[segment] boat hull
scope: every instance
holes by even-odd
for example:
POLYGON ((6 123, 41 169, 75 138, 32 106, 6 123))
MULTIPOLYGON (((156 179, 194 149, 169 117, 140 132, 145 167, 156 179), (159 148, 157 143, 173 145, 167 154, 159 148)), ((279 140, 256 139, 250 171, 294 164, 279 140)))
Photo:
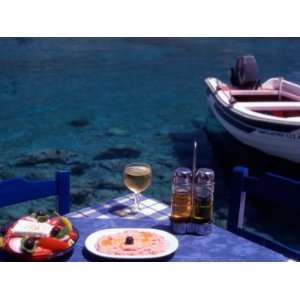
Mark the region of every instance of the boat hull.
POLYGON ((231 135, 244 144, 255 148, 267 154, 286 159, 290 161, 300 163, 300 127, 296 126, 287 126, 275 124, 270 124, 261 122, 255 122, 237 115, 230 111, 230 108, 224 106, 210 90, 208 90, 208 103, 213 113, 221 124, 231 135))

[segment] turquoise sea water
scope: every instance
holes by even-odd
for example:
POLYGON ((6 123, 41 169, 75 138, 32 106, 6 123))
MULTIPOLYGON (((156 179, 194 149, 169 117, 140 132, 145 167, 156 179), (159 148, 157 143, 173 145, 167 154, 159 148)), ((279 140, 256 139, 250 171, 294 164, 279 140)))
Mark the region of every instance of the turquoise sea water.
MULTIPOLYGON (((153 168, 153 182, 146 194, 167 202, 170 197, 170 180, 174 169, 179 166, 191 166, 192 141, 197 138, 199 145, 198 165, 213 168, 216 172, 215 218, 218 225, 225 226, 229 195, 229 180, 232 167, 238 164, 249 165, 255 172, 274 171, 300 179, 300 174, 298 166, 279 159, 270 157, 242 145, 229 136, 211 114, 207 106, 203 80, 210 75, 225 80, 229 77, 229 70, 238 55, 251 53, 256 55, 260 68, 262 80, 279 75, 300 83, 300 39, 212 38, 34 38, 1 38, 0 43, 0 179, 21 176, 32 178, 43 178, 52 177, 56 169, 69 169, 72 173, 72 183, 73 209, 127 193, 122 182, 122 171, 125 164, 132 161, 142 161, 150 163, 153 168), (32 154, 36 160, 30 162, 27 156, 32 154), (46 154, 47 159, 40 159, 43 150, 46 154)), ((288 210, 278 213, 274 207, 249 206, 247 224, 254 230, 262 232, 283 242, 300 248, 297 233, 299 226, 288 210)), ((23 213, 37 204, 26 204, 0 210, 0 218, 2 223, 23 213)), ((50 207, 50 200, 42 203, 50 207)))

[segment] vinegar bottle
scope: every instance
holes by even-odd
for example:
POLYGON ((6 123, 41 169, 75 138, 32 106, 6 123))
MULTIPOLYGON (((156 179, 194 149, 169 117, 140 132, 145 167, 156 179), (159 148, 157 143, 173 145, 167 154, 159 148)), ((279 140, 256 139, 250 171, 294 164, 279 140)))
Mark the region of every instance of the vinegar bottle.
POLYGON ((192 173, 190 169, 181 167, 176 169, 173 175, 172 184, 171 212, 171 216, 170 217, 172 230, 174 233, 178 233, 182 234, 186 233, 187 228, 187 224, 190 220, 192 209, 192 173))

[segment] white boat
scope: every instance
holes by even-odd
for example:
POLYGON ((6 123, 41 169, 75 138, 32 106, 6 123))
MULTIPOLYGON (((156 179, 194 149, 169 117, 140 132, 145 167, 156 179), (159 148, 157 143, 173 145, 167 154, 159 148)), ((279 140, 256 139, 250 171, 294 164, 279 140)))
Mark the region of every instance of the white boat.
POLYGON ((208 102, 215 116, 226 130, 233 136, 241 142, 260 150, 265 153, 286 159, 295 162, 300 163, 300 86, 281 78, 272 78, 260 84, 257 78, 258 70, 254 56, 243 56, 238 59, 235 69, 232 69, 231 84, 227 84, 216 78, 207 78, 205 82, 208 88, 208 102))

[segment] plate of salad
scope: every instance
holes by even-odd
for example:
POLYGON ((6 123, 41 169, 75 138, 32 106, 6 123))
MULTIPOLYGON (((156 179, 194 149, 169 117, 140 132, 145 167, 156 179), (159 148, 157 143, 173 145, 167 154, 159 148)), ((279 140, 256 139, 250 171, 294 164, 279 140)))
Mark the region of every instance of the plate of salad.
POLYGON ((46 212, 39 210, 29 215, 23 216, 7 227, 2 233, 0 237, 0 248, 9 255, 23 261, 47 261, 59 258, 68 254, 72 251, 79 237, 78 231, 74 227, 69 219, 65 216, 61 216, 56 213, 50 216, 46 212))

